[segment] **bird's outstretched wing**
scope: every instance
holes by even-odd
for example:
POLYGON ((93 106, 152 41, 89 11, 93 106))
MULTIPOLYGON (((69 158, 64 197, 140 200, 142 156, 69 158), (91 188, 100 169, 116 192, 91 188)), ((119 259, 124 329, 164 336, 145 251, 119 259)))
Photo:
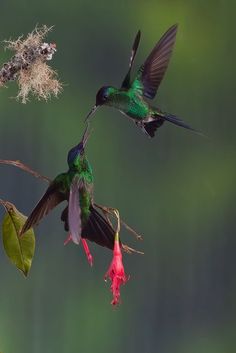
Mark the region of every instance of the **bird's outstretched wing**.
POLYGON ((39 223, 41 219, 45 216, 54 208, 60 203, 65 200, 65 196, 59 191, 59 187, 58 183, 54 182, 52 182, 48 188, 43 196, 37 204, 29 216, 21 231, 22 236, 27 230, 28 230, 39 223))
POLYGON ((69 196, 68 211, 68 219, 69 231, 71 235, 72 240, 75 244, 79 244, 81 236, 82 229, 81 218, 81 212, 79 194, 80 187, 81 187, 83 182, 76 176, 75 176, 71 184, 69 196))
POLYGON ((131 55, 129 63, 129 69, 122 83, 121 89, 122 88, 126 89, 130 88, 131 83, 130 80, 130 75, 133 63, 136 55, 140 40, 141 34, 140 30, 139 30, 136 35, 135 40, 134 40, 131 52, 131 55))
POLYGON ((132 87, 140 92, 141 94, 150 99, 153 99, 155 96, 158 88, 164 76, 169 63, 169 62, 175 42, 177 30, 177 23, 167 30, 167 31, 162 37, 156 45, 148 57, 145 62, 140 68, 136 77, 132 84, 132 87))

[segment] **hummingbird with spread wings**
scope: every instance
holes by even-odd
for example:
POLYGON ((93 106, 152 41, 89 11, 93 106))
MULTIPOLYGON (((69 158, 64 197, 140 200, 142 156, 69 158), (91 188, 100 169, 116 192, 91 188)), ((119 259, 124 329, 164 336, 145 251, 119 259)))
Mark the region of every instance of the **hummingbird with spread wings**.
POLYGON ((68 238, 78 245, 81 239, 90 263, 92 259, 85 240, 86 239, 113 250, 114 245, 115 232, 108 220, 103 217, 103 215, 96 210, 93 199, 93 175, 91 166, 85 154, 85 148, 89 135, 87 126, 81 142, 71 149, 68 154, 67 161, 69 167, 67 171, 58 175, 50 184, 46 191, 29 216, 21 231, 22 236, 28 229, 38 224, 41 220, 46 215, 59 204, 66 200, 68 204, 61 214, 61 219, 64 223, 65 230, 69 231, 70 237, 68 238))
POLYGON ((162 37, 153 49, 142 66, 139 69, 133 81, 131 81, 131 71, 140 41, 141 33, 139 30, 136 36, 132 48, 128 71, 122 83, 121 88, 117 88, 110 86, 104 86, 97 92, 95 105, 88 114, 86 119, 92 116, 99 107, 103 105, 113 107, 117 109, 133 121, 138 126, 150 137, 154 137, 156 131, 166 120, 181 127, 191 130, 196 131, 188 125, 182 120, 176 116, 162 111, 158 108, 152 106, 146 99, 152 99, 154 98, 167 69, 171 56, 175 42, 177 30, 177 25, 173 25, 162 37))

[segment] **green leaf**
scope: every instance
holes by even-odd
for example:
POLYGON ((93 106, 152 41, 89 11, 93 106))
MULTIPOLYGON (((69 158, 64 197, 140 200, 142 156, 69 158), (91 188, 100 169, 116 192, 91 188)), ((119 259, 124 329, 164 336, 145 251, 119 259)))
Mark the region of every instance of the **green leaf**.
POLYGON ((34 232, 32 228, 25 233, 21 236, 19 236, 21 230, 27 218, 27 217, 18 211, 14 205, 8 202, 4 202, 4 206, 7 211, 3 219, 2 227, 3 241, 4 248, 7 255, 11 261, 18 269, 22 271, 25 276, 27 276, 31 267, 32 261, 34 255, 35 247, 35 237, 34 232))

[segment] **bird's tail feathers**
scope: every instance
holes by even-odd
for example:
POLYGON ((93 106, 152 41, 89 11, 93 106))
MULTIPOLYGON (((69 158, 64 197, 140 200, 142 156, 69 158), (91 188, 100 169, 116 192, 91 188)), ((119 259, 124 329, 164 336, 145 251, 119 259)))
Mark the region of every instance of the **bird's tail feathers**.
POLYGON ((181 119, 174 115, 168 113, 164 113, 162 116, 162 118, 166 121, 168 121, 176 125, 192 131, 197 132, 197 130, 196 130, 186 123, 181 119))
POLYGON ((162 124, 166 121, 167 121, 178 126, 192 131, 204 137, 206 137, 202 132, 195 129, 176 116, 171 114, 158 111, 153 114, 153 120, 148 122, 145 122, 141 124, 136 122, 137 126, 141 125, 142 130, 151 137, 154 137, 157 129, 162 126, 162 124))
POLYGON ((191 131, 203 137, 208 137, 205 134, 198 130, 193 128, 189 125, 186 123, 181 119, 174 115, 167 113, 162 113, 164 114, 160 116, 164 119, 164 120, 172 123, 180 127, 182 127, 191 131))

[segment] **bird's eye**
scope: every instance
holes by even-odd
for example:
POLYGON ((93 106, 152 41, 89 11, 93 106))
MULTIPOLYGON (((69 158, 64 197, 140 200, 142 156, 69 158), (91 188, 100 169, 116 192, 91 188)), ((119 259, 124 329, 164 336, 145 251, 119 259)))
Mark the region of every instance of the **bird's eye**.
POLYGON ((104 99, 107 99, 108 97, 108 95, 106 94, 104 94, 104 99))

